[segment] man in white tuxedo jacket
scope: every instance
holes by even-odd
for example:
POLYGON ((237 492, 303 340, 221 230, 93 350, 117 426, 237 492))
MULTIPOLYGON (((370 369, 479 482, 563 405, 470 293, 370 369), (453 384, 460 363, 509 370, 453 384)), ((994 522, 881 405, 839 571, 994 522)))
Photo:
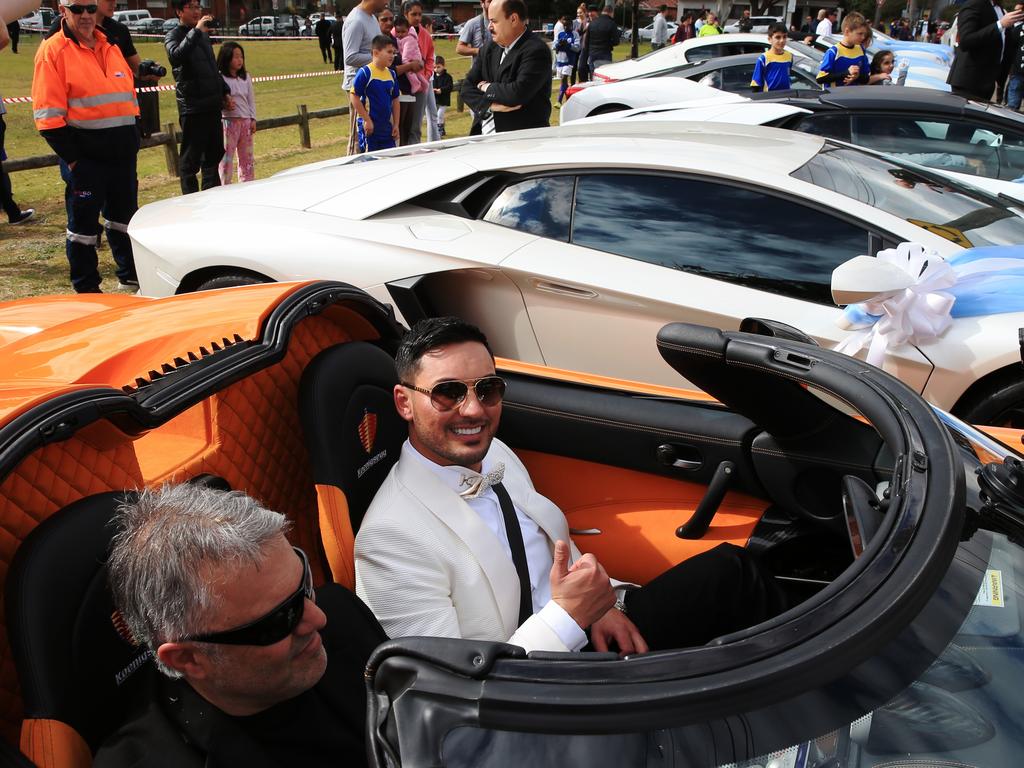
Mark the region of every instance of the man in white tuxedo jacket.
POLYGON ((572 543, 564 514, 549 500, 536 492, 524 466, 509 448, 496 438, 505 383, 495 375, 494 360, 481 331, 452 317, 419 322, 404 339, 395 360, 400 383, 394 390, 396 409, 409 424, 409 439, 366 513, 355 542, 356 592, 370 607, 390 637, 421 635, 504 641, 532 650, 579 651, 590 642, 595 650, 617 649, 621 654, 697 644, 772 616, 784 609, 784 598, 776 585, 743 550, 726 544, 679 564, 641 589, 611 579, 593 555, 582 555, 572 543))

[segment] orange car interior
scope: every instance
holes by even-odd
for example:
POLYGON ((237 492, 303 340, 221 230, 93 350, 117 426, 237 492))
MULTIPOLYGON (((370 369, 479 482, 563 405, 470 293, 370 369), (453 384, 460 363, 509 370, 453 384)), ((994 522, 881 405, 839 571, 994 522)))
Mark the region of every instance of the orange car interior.
MULTIPOLYGON (((25 456, 0 483, 0 556, 5 580, 19 546, 37 526, 55 514, 85 509, 99 521, 109 517, 121 493, 146 486, 212 476, 292 518, 294 542, 309 552, 317 581, 331 579, 353 587, 353 536, 371 498, 398 455, 407 428, 392 407, 391 390, 396 379, 391 356, 372 343, 377 333, 368 323, 337 306, 323 313, 305 318, 293 327, 284 359, 229 384, 156 428, 129 435, 110 420, 98 420, 25 456)), ((745 546, 769 502, 738 491, 728 491, 706 533, 696 538, 678 538, 676 528, 689 520, 708 487, 708 471, 693 481, 651 473, 615 458, 633 453, 630 440, 664 439, 681 450, 694 450, 713 470, 717 451, 742 447, 745 437, 705 439, 669 425, 659 430, 629 421, 628 410, 610 417, 578 415, 573 407, 528 400, 508 403, 503 417, 511 426, 501 436, 518 451, 540 491, 562 506, 581 551, 594 552, 615 576, 643 584, 670 565, 726 541, 745 546), (589 435, 611 426, 625 431, 621 445, 603 447, 589 435), (574 457, 558 446, 586 445, 594 458, 574 457)), ((25 712, 6 625, 0 625, 0 725, 4 738, 41 766, 89 766, 101 729, 82 734, 56 712, 25 712)), ((530 394, 535 369, 515 363, 504 363, 511 386, 530 394)), ((568 403, 590 404, 580 391, 570 390, 568 403)), ((133 663, 131 654, 115 657, 112 668, 133 663)), ((626 410, 633 395, 618 393, 626 410)))

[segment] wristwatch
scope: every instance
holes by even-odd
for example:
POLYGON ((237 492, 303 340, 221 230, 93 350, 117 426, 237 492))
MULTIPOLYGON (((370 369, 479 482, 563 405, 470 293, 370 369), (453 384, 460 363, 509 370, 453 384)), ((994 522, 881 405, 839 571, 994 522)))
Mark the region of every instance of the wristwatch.
POLYGON ((613 607, 625 615, 628 613, 625 602, 626 590, 622 589, 618 590, 615 590, 616 597, 616 601, 613 607))

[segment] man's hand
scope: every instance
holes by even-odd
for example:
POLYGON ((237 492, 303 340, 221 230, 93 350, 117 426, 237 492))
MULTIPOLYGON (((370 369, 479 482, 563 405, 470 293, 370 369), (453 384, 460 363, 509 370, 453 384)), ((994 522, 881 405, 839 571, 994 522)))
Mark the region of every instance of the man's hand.
POLYGON ((490 84, 490 81, 481 81, 477 84, 477 88, 481 91, 485 93, 490 84))
POLYGON ((623 613, 613 607, 591 626, 591 641, 596 651, 604 652, 609 650, 610 643, 614 643, 618 649, 620 656, 632 653, 643 653, 649 650, 643 637, 633 622, 623 613))
POLYGON ((1018 11, 1014 10, 1003 15, 999 22, 1002 27, 1006 29, 1024 18, 1024 11, 1018 11))
POLYGON ((552 599, 564 609, 582 629, 586 629, 603 616, 615 605, 615 595, 611 587, 607 573, 592 554, 585 554, 569 568, 570 549, 564 541, 559 540, 555 544, 550 580, 552 599))
POLYGON ((522 105, 516 105, 510 106, 497 103, 492 103, 490 108, 492 112, 510 112, 515 111, 520 109, 522 105))
POLYGON ((199 21, 196 26, 196 28, 203 32, 207 32, 212 24, 213 22, 213 17, 210 15, 204 15, 199 21))
POLYGON ((365 135, 368 136, 372 135, 374 131, 374 125, 372 119, 368 116, 363 118, 364 130, 365 135))

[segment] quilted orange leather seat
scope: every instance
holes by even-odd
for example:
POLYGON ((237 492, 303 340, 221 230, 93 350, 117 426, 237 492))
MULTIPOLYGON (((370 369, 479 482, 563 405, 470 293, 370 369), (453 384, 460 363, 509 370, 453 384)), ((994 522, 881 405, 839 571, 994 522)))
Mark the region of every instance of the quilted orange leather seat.
POLYGON ((397 379, 392 356, 368 342, 349 342, 326 349, 315 357, 304 371, 299 390, 299 410, 317 495, 321 538, 334 581, 353 590, 355 582, 353 556, 354 536, 373 497, 395 462, 408 432, 406 423, 395 411, 393 392, 397 379))

